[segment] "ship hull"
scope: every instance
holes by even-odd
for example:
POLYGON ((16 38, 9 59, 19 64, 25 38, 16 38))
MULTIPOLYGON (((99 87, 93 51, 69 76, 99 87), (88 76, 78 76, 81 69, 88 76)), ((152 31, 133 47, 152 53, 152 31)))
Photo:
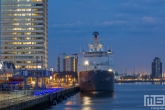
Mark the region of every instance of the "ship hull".
POLYGON ((79 85, 81 92, 114 92, 114 73, 112 72, 100 70, 95 70, 97 71, 82 71, 78 73, 78 77, 79 85))

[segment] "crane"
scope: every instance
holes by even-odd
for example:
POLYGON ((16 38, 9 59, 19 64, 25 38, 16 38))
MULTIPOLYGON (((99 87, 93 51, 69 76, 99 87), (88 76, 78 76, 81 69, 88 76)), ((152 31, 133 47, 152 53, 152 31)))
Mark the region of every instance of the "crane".
POLYGON ((139 66, 142 74, 142 80, 143 78, 143 71, 141 66, 139 62, 139 66))
POLYGON ((127 68, 127 66, 124 73, 126 76, 127 72, 126 74, 127 68))
POLYGON ((123 75, 122 70, 121 68, 121 75, 123 75))
POLYGON ((134 68, 133 75, 135 75, 135 66, 134 68))

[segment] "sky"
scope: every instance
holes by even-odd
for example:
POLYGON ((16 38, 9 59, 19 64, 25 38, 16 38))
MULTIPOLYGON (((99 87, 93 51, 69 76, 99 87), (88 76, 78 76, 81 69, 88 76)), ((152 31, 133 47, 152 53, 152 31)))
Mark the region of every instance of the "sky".
POLYGON ((115 70, 121 73, 125 72, 130 73, 135 69, 135 73, 142 72, 147 73, 147 74, 151 73, 151 63, 155 57, 159 57, 161 59, 163 66, 163 72, 165 72, 165 16, 165 0, 48 0, 48 55, 49 67, 54 67, 57 71, 57 57, 60 53, 64 53, 71 54, 80 52, 80 48, 88 49, 88 43, 93 37, 92 33, 95 31, 99 31, 99 37, 105 45, 105 51, 110 45, 115 55, 115 70))

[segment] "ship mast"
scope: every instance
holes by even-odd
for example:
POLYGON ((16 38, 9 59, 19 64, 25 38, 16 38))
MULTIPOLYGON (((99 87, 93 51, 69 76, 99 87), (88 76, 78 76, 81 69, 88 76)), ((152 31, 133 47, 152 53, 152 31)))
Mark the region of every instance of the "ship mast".
POLYGON ((89 51, 93 52, 102 51, 103 51, 102 47, 103 49, 103 44, 99 43, 98 38, 99 33, 96 31, 94 33, 93 31, 94 39, 94 43, 90 44, 89 45, 89 51))
POLYGON ((96 41, 98 41, 98 36, 99 34, 96 30, 95 32, 93 32, 95 42, 96 41))
POLYGON ((93 31, 95 45, 96 45, 94 48, 95 51, 97 51, 98 40, 98 36, 99 34, 96 30, 94 33, 93 31))

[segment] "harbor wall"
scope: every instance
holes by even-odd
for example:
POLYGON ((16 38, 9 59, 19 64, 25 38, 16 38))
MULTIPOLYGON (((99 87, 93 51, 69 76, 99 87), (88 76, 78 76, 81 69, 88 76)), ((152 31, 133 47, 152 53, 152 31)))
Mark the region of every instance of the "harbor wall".
POLYGON ((69 97, 79 92, 79 87, 73 87, 71 88, 63 89, 59 91, 56 92, 43 95, 42 95, 38 97, 37 96, 30 99, 26 101, 18 102, 14 103, 14 102, 9 105, 5 106, 7 107, 0 108, 0 110, 27 110, 38 109, 42 107, 42 109, 43 109, 51 105, 56 105, 61 102, 63 101, 61 100, 65 100, 69 97))

